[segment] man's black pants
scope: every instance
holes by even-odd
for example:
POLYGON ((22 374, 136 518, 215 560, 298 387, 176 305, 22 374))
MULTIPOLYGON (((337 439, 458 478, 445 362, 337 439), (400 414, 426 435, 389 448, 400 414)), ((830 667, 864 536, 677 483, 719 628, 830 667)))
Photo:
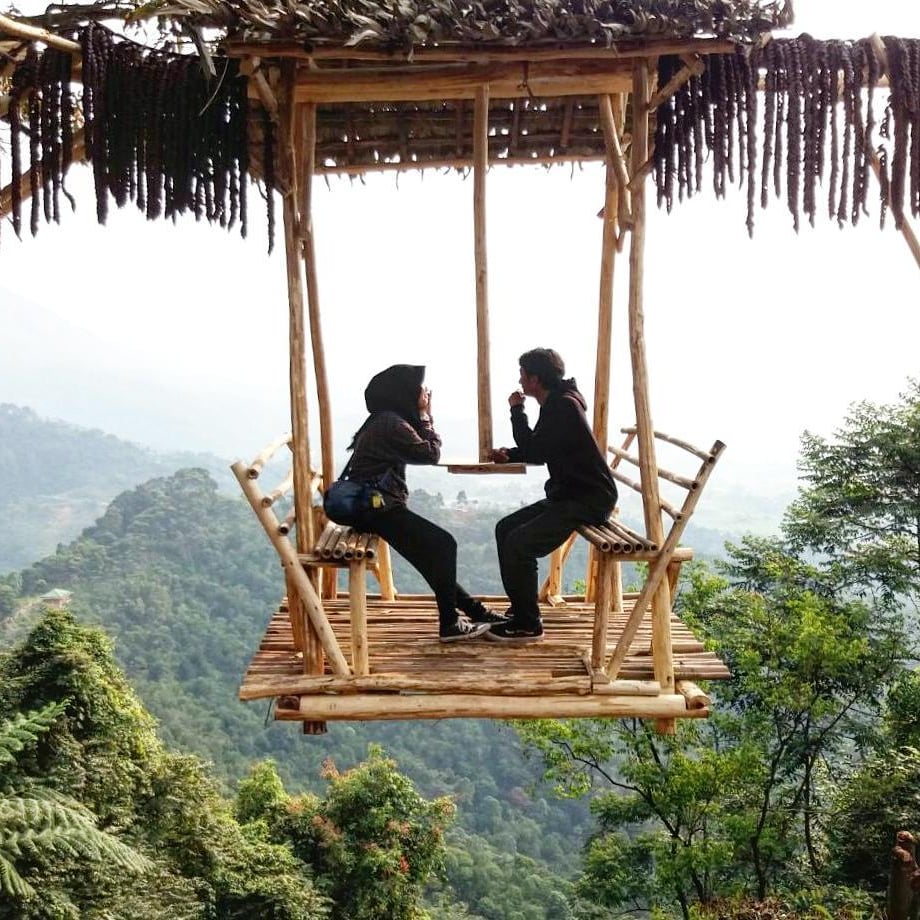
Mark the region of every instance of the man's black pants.
POLYGON ((563 543, 579 524, 603 520, 604 516, 598 516, 597 511, 580 502, 568 500, 553 501, 543 500, 523 508, 500 520, 495 529, 498 556, 503 585, 509 600, 515 624, 528 628, 535 626, 541 621, 538 603, 538 558, 547 555, 563 543))
POLYGON ((450 533, 404 506, 396 506, 387 510, 366 512, 356 523, 355 528, 363 532, 378 534, 419 572, 434 592, 439 612, 439 620, 442 627, 451 626, 457 619, 457 609, 469 614, 478 605, 463 587, 456 583, 457 543, 450 533))

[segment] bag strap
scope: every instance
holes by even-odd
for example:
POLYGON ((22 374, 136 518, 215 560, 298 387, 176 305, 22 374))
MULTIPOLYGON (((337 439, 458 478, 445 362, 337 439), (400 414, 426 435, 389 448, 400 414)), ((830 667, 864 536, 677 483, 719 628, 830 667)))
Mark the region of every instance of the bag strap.
POLYGON ((351 455, 345 466, 341 472, 338 478, 340 480, 347 480, 354 458, 354 450, 351 455))

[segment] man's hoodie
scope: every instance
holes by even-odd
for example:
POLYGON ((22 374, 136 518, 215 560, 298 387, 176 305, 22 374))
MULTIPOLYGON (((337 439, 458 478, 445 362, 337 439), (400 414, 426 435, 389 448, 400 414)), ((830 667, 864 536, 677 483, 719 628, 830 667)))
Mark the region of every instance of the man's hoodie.
POLYGON ((509 450, 509 461, 547 465, 549 476, 545 486, 546 497, 551 500, 575 500, 596 512, 598 522, 605 519, 615 506, 617 499, 617 489, 606 460, 598 448, 585 413, 586 401, 578 390, 574 379, 563 380, 560 387, 552 391, 541 408, 536 425, 531 430, 524 405, 511 407, 512 430, 517 447, 509 450))

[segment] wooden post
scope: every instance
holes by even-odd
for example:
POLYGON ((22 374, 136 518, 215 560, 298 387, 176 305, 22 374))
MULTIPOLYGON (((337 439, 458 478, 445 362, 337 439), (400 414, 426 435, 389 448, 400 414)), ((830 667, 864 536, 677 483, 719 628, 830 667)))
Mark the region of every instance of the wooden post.
POLYGON ((319 411, 321 450, 321 465, 324 487, 328 487, 335 479, 334 466, 333 432, 330 395, 323 342, 312 216, 312 188, 315 168, 316 132, 316 104, 308 103, 298 106, 298 120, 300 128, 296 135, 300 145, 298 185, 301 197, 300 220, 300 234, 307 285, 308 307, 314 370, 319 411))
MULTIPOLYGON (((253 480, 248 478, 246 464, 238 461, 231 466, 243 492, 277 552, 285 570, 285 576, 289 578, 301 600, 335 673, 343 675, 350 674, 349 667, 327 618, 320 599, 313 585, 307 576, 295 550, 288 538, 278 533, 278 521, 273 511, 262 506, 260 490, 253 480)), ((289 613, 293 614, 293 608, 289 606, 289 613)))
POLYGON ((491 409, 489 320, 488 315, 488 287, 485 195, 488 164, 488 127, 489 89, 486 84, 478 88, 475 99, 474 130, 474 216, 477 330, 478 417, 479 427, 479 462, 490 461, 493 444, 493 431, 491 409))
POLYGON ((377 559, 373 568, 380 586, 381 599, 389 601, 395 600, 396 594, 392 571, 392 566, 389 545, 381 537, 377 545, 377 559))
MULTIPOLYGON (((299 241, 300 223, 298 190, 297 145, 299 140, 293 95, 295 78, 294 65, 288 65, 288 76, 279 126, 279 147, 283 152, 289 188, 283 199, 284 232, 289 306, 289 356, 290 406, 292 426, 293 457, 294 508, 296 523, 296 546, 299 553, 310 552, 315 536, 312 509, 312 479, 307 401, 303 287, 299 241)), ((318 669, 321 674, 323 668, 322 645, 310 621, 298 607, 305 602, 301 591, 289 592, 288 599, 292 616, 306 621, 301 649, 304 669, 318 669)))
POLYGON ((597 581, 591 662, 592 670, 603 669, 606 659, 607 635, 611 604, 612 570, 616 564, 608 553, 598 553, 597 574, 597 581))
POLYGON ((303 285, 301 273, 301 262, 298 244, 299 230, 297 171, 295 161, 295 123, 292 97, 294 76, 292 71, 289 79, 280 130, 280 145, 285 159, 290 187, 288 193, 283 196, 284 233, 289 307, 290 405, 292 423, 295 513, 297 524, 297 550, 304 554, 312 548, 314 536, 313 531, 311 491, 310 449, 307 404, 303 285))
MULTIPOLYGON (((619 212, 620 193, 626 179, 620 172, 626 173, 619 147, 612 98, 608 95, 598 96, 598 104, 604 129, 607 157, 598 314, 598 325, 594 401, 593 432, 601 453, 606 456, 608 438, 614 274, 617 248, 617 227, 619 212)), ((598 561, 594 548, 589 544, 586 577, 586 602, 594 600, 595 571, 598 561)))
MULTIPOLYGON (((660 546, 664 542, 653 426, 650 406, 648 375, 645 350, 643 285, 644 279, 644 250, 646 221, 645 180, 632 191, 631 207, 633 226, 630 242, 629 315, 629 332, 633 382, 633 392, 636 415, 637 442, 646 532, 648 538, 660 546)), ((664 694, 673 694, 675 690, 670 624, 671 602, 667 582, 660 579, 652 604, 652 641, 654 672, 664 694)), ((649 61, 641 61, 635 65, 633 75, 631 164, 632 176, 638 176, 648 158, 649 142, 649 61)), ((659 728, 667 731, 669 726, 662 724, 659 728)))
POLYGON ((352 669, 355 676, 365 676, 369 674, 369 662, 367 628, 366 581, 366 564, 364 558, 350 562, 349 568, 349 603, 351 630, 352 669))

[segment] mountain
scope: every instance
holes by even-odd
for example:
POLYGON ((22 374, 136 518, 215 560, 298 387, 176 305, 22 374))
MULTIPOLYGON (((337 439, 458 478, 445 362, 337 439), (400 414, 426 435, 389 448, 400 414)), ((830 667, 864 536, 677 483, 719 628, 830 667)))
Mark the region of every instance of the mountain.
POLYGON ((4 488, 0 494, 0 518, 5 522, 0 532, 0 573, 15 570, 53 551, 57 544, 71 540, 102 513, 109 502, 122 491, 155 476, 170 473, 183 466, 202 466, 229 486, 232 479, 225 461, 207 454, 158 453, 99 431, 83 428, 57 420, 42 418, 30 409, 5 403, 0 404, 0 466, 4 471, 4 488))
MULTIPOLYGON (((193 751, 212 761, 227 784, 242 776, 254 759, 274 757, 285 782, 294 788, 316 788, 323 762, 329 757, 346 769, 366 759, 369 744, 380 744, 425 795, 452 794, 459 803, 461 829, 478 863, 488 863, 492 872, 520 875, 523 858, 530 873, 549 878, 573 870, 591 823, 586 802, 559 801, 540 782, 540 764, 525 757, 516 734, 502 723, 480 720, 332 724, 327 736, 307 740, 293 726, 270 721, 265 703, 241 704, 236 699, 237 684, 284 589, 277 559, 244 500, 225 497, 204 470, 187 468, 167 477, 159 477, 118 496, 93 526, 86 528, 76 540, 18 574, 19 608, 0 628, 0 644, 16 640, 29 625, 29 605, 36 596, 55 586, 73 592, 73 611, 81 622, 101 626, 113 639, 117 658, 142 700, 160 722, 160 734, 170 746, 193 751)), ((475 557, 491 555, 493 510, 443 508, 434 497, 416 494, 415 502, 443 520, 462 514, 472 551, 468 563, 472 590, 494 589, 493 574, 475 571, 475 557)), ((415 590, 413 575, 396 559, 396 582, 405 590, 415 590)))

